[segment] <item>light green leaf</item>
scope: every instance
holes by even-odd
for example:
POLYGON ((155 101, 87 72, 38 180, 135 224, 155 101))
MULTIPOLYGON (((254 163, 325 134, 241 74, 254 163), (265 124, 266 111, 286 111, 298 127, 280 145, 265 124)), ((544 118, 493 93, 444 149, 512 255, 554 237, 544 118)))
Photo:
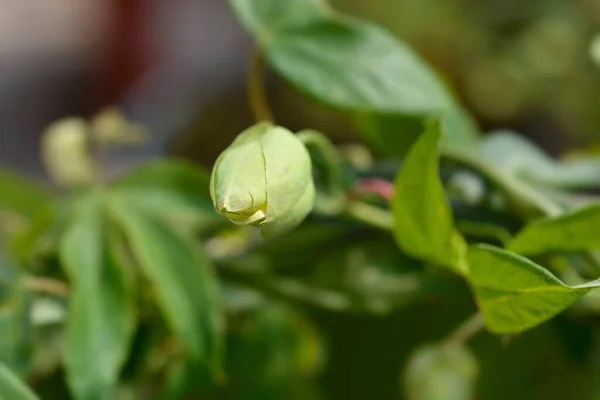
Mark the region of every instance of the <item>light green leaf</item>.
POLYGON ((33 400, 40 399, 22 382, 4 365, 0 363, 0 399, 13 400, 33 400))
POLYGON ((600 282, 594 281, 587 284, 572 287, 566 285, 544 268, 523 257, 496 247, 481 244, 469 249, 468 257, 469 267, 469 279, 474 289, 478 304, 483 314, 486 325, 490 331, 497 333, 517 333, 533 327, 549 319, 570 306, 590 290, 600 286, 600 282))
POLYGON ((478 144, 478 149, 480 156, 499 168, 524 180, 539 185, 566 188, 591 188, 600 187, 600 157, 588 157, 562 161, 558 161, 552 158, 536 145, 522 136, 510 131, 497 131, 485 136, 478 144))
POLYGON ((405 370, 403 379, 404 389, 407 398, 413 400, 468 400, 474 398, 474 392, 475 380, 478 374, 478 362, 467 348, 460 346, 428 345, 417 350, 411 357, 405 370))
POLYGON ((386 113, 420 114, 439 113, 453 108, 453 101, 443 84, 427 64, 406 45, 387 32, 370 23, 336 13, 323 1, 281 0, 230 0, 231 5, 245 28, 255 36, 260 44, 270 65, 297 90, 327 105, 346 110, 386 113))
POLYGON ((135 258, 144 272, 156 288, 158 301, 168 322, 183 344, 190 358, 195 361, 203 360, 217 370, 221 348, 222 324, 221 305, 217 284, 208 260, 192 241, 174 231, 167 225, 153 216, 135 208, 136 205, 113 199, 111 209, 114 216, 123 229, 128 239, 135 258))
POLYGON ((105 399, 110 398, 118 380, 118 376, 127 356, 131 338, 135 324, 134 303, 121 266, 117 264, 108 246, 106 222, 103 218, 103 205, 100 198, 90 197, 80 201, 77 205, 69 225, 60 245, 60 256, 63 266, 71 281, 72 291, 70 297, 64 358, 69 386, 77 399, 86 400, 105 399))
POLYGON ((394 235, 399 246, 406 254, 445 266, 461 273, 466 272, 466 266, 463 259, 466 246, 464 240, 454 228, 452 212, 439 176, 438 166, 439 156, 438 144, 440 137, 440 126, 436 123, 427 130, 411 148, 395 181, 395 194, 390 204, 394 218, 394 235))
POLYGON ((6 169, 0 168, 0 210, 10 211, 15 212, 25 217, 30 217, 41 207, 51 199, 51 195, 44 187, 33 180, 21 175, 6 169))
POLYGON ((549 253, 600 249, 600 204, 596 203, 579 209, 567 212, 556 217, 540 219, 528 225, 520 232, 519 232, 507 248, 513 252, 525 255, 535 255, 549 253))

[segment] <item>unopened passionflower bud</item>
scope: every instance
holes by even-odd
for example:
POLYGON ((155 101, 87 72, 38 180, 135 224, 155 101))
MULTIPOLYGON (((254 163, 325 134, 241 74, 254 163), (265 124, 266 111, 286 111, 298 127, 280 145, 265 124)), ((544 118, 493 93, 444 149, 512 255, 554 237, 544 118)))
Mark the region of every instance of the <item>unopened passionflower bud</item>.
POLYGON ((267 123, 259 123, 242 132, 218 158, 213 168, 210 185, 211 196, 216 210, 235 224, 260 226, 262 236, 266 238, 275 237, 296 227, 312 209, 315 196, 315 190, 312 176, 310 155, 301 141, 287 129, 267 123))

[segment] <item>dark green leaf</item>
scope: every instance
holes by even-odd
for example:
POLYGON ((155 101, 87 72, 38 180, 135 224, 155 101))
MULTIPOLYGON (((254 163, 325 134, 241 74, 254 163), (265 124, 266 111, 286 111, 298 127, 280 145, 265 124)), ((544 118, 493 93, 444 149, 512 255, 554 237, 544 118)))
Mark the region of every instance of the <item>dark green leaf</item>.
POLYGON ((22 382, 4 365, 0 363, 0 398, 8 400, 35 400, 39 398, 22 382))
POLYGON ((135 322, 134 305, 122 266, 117 265, 108 243, 106 222, 103 218, 103 205, 100 198, 91 197, 82 200, 78 203, 69 226, 61 242, 60 249, 61 260, 72 284, 72 291, 70 297, 65 349, 65 363, 67 371, 67 381, 76 398, 81 400, 110 398, 112 391, 116 385, 121 367, 126 359, 135 322))
POLYGON ((191 241, 174 231, 167 225, 153 216, 136 209, 135 205, 113 199, 111 209, 129 240, 133 254, 142 269, 156 288, 159 303, 167 320, 184 345, 190 357, 194 360, 202 360, 208 363, 214 368, 218 368, 218 360, 221 350, 222 318, 220 301, 217 284, 208 260, 200 250, 191 241))
POLYGON ((395 193, 391 202, 391 206, 394 218, 394 235, 400 247, 406 254, 451 268, 456 271, 462 273, 466 272, 466 266, 463 259, 466 246, 464 240, 454 228, 452 212, 439 176, 438 166, 439 158, 438 144, 440 136, 439 124, 433 124, 419 139, 410 150, 400 171, 395 181, 395 193))
POLYGON ((382 113, 423 114, 440 114, 454 109, 454 102, 444 85, 426 63, 405 44, 373 24, 336 13, 323 1, 307 0, 230 0, 231 5, 245 28, 255 36, 263 49, 270 65, 299 91, 325 104, 345 110, 382 113))
POLYGON ((583 208, 568 212, 556 217, 540 219, 528 225, 515 237, 508 247, 513 252, 526 255, 535 255, 549 253, 600 249, 600 204, 594 204, 583 208))
POLYGON ((27 217, 31 216, 34 213, 43 205, 50 200, 51 196, 48 191, 35 181, 8 170, 0 168, 0 210, 12 211, 27 217))
POLYGON ((411 357, 404 373, 404 391, 408 399, 413 400, 468 400, 474 398, 474 392, 475 380, 478 374, 478 362, 467 348, 459 346, 429 345, 417 350, 411 357))
POLYGON ((586 284, 572 287, 566 285, 542 267, 525 258, 504 250, 487 245, 479 245, 469 249, 468 259, 469 265, 469 278, 476 294, 478 304, 484 316, 487 327, 494 333, 515 333, 528 329, 545 321, 567 308, 590 290, 600 286, 600 282, 596 281, 586 284))

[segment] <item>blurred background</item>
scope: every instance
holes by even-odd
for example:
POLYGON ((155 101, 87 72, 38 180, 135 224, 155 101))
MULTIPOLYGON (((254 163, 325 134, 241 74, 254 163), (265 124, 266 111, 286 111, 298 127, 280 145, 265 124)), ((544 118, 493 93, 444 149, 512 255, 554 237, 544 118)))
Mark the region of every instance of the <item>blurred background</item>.
MULTIPOLYGON (((152 135, 147 146, 115 155, 108 165, 117 169, 166 151, 192 157, 208 165, 233 136, 251 122, 245 94, 245 75, 252 43, 233 18, 226 1, 214 0, 24 0, 0 2, 0 163, 41 177, 43 173, 38 155, 38 139, 47 124, 59 118, 74 115, 89 116, 109 104, 121 107, 131 119, 144 123, 152 135)), ((554 154, 598 141, 600 130, 600 110, 598 106, 600 77, 600 2, 594 0, 377 0, 334 0, 336 8, 379 23, 415 46, 417 50, 453 83, 461 99, 477 117, 483 130, 510 127, 528 136, 554 154)), ((279 122, 292 128, 319 127, 341 142, 354 139, 352 125, 342 116, 310 104, 273 78, 269 80, 269 96, 279 122)))

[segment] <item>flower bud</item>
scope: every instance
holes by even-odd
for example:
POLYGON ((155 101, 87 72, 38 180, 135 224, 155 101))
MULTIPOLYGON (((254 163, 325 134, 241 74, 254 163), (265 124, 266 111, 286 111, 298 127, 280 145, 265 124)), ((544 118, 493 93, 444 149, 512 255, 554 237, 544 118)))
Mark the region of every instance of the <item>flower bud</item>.
POLYGON ((260 226, 262 236, 268 238, 280 235, 296 227, 312 209, 315 196, 315 191, 312 177, 310 156, 303 144, 293 133, 284 128, 267 123, 259 123, 241 133, 234 141, 218 158, 213 168, 210 185, 211 196, 216 210, 235 224, 260 226))

